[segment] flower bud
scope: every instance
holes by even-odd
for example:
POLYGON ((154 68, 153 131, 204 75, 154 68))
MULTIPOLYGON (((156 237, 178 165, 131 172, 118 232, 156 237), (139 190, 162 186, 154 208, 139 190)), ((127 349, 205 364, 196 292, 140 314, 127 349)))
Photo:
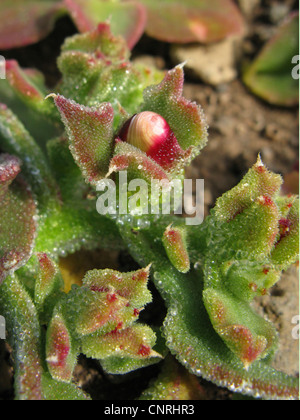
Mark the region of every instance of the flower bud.
POLYGON ((119 135, 119 138, 138 148, 144 152, 155 161, 160 164, 163 168, 167 169, 173 166, 173 165, 184 153, 179 144, 174 134, 166 120, 161 116, 153 112, 146 111, 135 115, 124 125, 119 135))

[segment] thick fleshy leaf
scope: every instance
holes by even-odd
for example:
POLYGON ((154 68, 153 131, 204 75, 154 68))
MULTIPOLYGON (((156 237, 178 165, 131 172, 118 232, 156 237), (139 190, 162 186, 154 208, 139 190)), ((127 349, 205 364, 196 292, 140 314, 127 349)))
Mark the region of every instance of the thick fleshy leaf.
POLYGON ((146 33, 150 36, 157 39, 168 42, 184 43, 197 42, 214 42, 219 41, 228 36, 243 33, 244 27, 244 20, 239 10, 232 0, 214 0, 210 1, 202 0, 185 0, 184 2, 176 0, 139 0, 146 7, 148 18, 146 29, 146 33))
POLYGON ((216 217, 221 221, 223 220, 228 222, 233 219, 245 209, 253 204, 254 201, 263 196, 276 197, 279 195, 280 188, 283 182, 282 177, 273 173, 268 170, 259 157, 256 163, 250 170, 238 185, 226 193, 218 199, 215 207, 216 217))
POLYGON ((269 289, 280 280, 281 272, 279 269, 275 269, 268 259, 263 263, 256 261, 254 262, 246 259, 241 261, 231 261, 224 263, 222 273, 224 277, 223 280, 227 290, 240 300, 247 302, 252 302, 255 297, 266 295, 269 289))
POLYGON ((169 181, 170 179, 166 171, 143 152, 130 144, 117 140, 114 152, 114 155, 110 162, 108 176, 115 172, 127 171, 128 180, 140 179, 144 180, 150 184, 153 179, 162 181, 163 180, 169 181))
POLYGON ((113 148, 113 125, 114 111, 110 104, 105 103, 96 108, 88 108, 78 104, 71 100, 69 100, 60 95, 53 95, 54 100, 60 112, 67 131, 70 144, 70 149, 75 160, 82 172, 87 182, 94 185, 106 175, 113 148))
POLYGON ((127 63, 129 58, 129 51, 123 39, 115 37, 111 34, 109 25, 105 24, 100 24, 94 31, 68 38, 64 42, 61 55, 58 59, 58 66, 63 76, 62 83, 60 87, 60 93, 66 97, 87 106, 93 106, 98 105, 102 102, 106 102, 104 98, 107 93, 111 91, 114 83, 110 83, 112 69, 120 67, 120 63, 127 63), (102 78, 103 73, 106 75, 102 78))
POLYGON ((130 51, 123 37, 112 34, 110 24, 106 22, 100 22, 90 30, 83 33, 65 39, 62 49, 62 53, 72 52, 76 51, 92 55, 94 59, 104 59, 107 65, 130 59, 130 51))
POLYGON ((58 381, 54 380, 49 373, 42 374, 42 386, 43 396, 44 400, 53 401, 87 401, 91 399, 79 388, 75 384, 69 383, 65 383, 58 381))
POLYGON ((166 230, 163 237, 163 244, 165 248, 167 254, 171 262, 174 266, 179 271, 183 273, 187 273, 190 269, 190 261, 187 248, 186 238, 185 231, 175 227, 169 226, 166 230))
POLYGON ((116 294, 113 289, 110 289, 106 292, 95 292, 92 287, 92 291, 87 291, 84 295, 84 302, 80 302, 80 307, 77 301, 75 303, 80 311, 76 320, 76 333, 82 336, 92 334, 96 332, 104 333, 117 329, 122 328, 127 317, 129 301, 116 294))
POLYGON ((286 106, 293 106, 298 104, 299 100, 299 85, 298 80, 292 77, 293 67, 295 66, 293 58, 299 55, 299 14, 294 15, 285 22, 279 29, 275 37, 269 41, 254 61, 245 72, 243 78, 245 83, 252 92, 273 105, 286 106))
POLYGON ((276 341, 276 332, 274 327, 268 322, 254 313, 246 303, 240 302, 238 298, 234 297, 229 293, 211 288, 204 289, 204 303, 210 317, 212 323, 215 329, 229 347, 240 359, 243 363, 246 369, 255 361, 265 357, 275 345, 276 341))
POLYGON ((83 287, 73 287, 70 293, 61 300, 58 307, 58 311, 62 313, 75 338, 81 339, 85 336, 96 333, 97 336, 102 336, 113 331, 117 331, 125 329, 137 321, 140 312, 144 307, 148 303, 152 300, 151 294, 147 288, 147 284, 149 273, 149 267, 144 270, 140 270, 136 272, 126 273, 121 273, 111 270, 95 270, 88 272, 83 281, 83 287))
POLYGON ((101 366, 104 371, 109 374, 116 375, 123 375, 161 362, 162 356, 154 351, 149 357, 145 357, 137 359, 130 356, 120 357, 118 355, 109 357, 105 359, 100 360, 101 366))
POLYGON ((41 380, 43 372, 43 364, 41 356, 41 334, 37 311, 28 293, 16 275, 6 278, 0 288, 0 312, 6 319, 8 332, 7 337, 8 341, 12 347, 15 364, 15 372, 14 385, 17 399, 24 400, 39 400, 43 399, 42 385, 41 380))
MULTIPOLYGON (((188 276, 180 273, 170 265, 168 258, 164 254, 164 246, 156 238, 162 238, 165 228, 165 222, 154 221, 151 229, 140 230, 138 236, 133 233, 129 224, 120 225, 119 228, 124 239, 127 243, 131 253, 138 262, 143 265, 152 261, 154 283, 165 299, 168 307, 168 313, 164 323, 163 331, 167 346, 182 364, 193 373, 236 392, 269 399, 298 399, 298 380, 275 370, 269 366, 269 360, 254 361, 246 370, 244 364, 236 354, 232 352, 213 328, 206 309, 203 303, 204 275, 204 262, 207 262, 207 268, 214 270, 216 263, 214 262, 217 257, 222 260, 223 248, 216 248, 209 257, 210 261, 207 260, 208 245, 214 249, 208 228, 206 223, 188 230, 188 238, 189 248, 197 242, 193 238, 192 242, 189 238, 196 234, 201 252, 197 259, 196 251, 192 251, 195 270, 192 268, 188 276)), ((242 334, 249 340, 250 336, 244 327, 238 328, 234 329, 231 336, 241 338, 242 334)), ((237 300, 241 306, 239 310, 247 319, 247 312, 251 309, 242 298, 237 300), (246 312, 241 308, 247 308, 246 312)), ((252 342, 252 356, 260 347, 260 340, 253 335, 252 342)), ((252 311, 251 320, 263 329, 266 321, 259 319, 252 311)), ((207 275, 205 282, 207 287, 215 284, 212 275, 207 275)), ((245 340, 240 340, 240 349, 246 349, 249 341, 245 340)), ((261 266, 261 272, 267 277, 268 269, 261 266)), ((268 329, 261 335, 269 336, 268 329)), ((224 288, 224 272, 221 277, 224 288)), ((275 330, 270 328, 271 336, 275 330)), ((270 187, 269 183, 265 183, 266 188, 270 187)), ((246 268, 249 263, 245 260, 246 268)), ((261 332, 257 331, 258 337, 261 332)))
POLYGON ((54 138, 47 142, 47 149, 49 161, 51 169, 59 188, 59 196, 65 205, 69 204, 74 208, 86 208, 88 204, 85 198, 89 196, 91 188, 85 181, 79 168, 76 164, 70 151, 68 139, 64 136, 58 138, 54 138))
MULTIPOLYGON (((144 215, 153 214, 169 214, 175 210, 181 205, 182 201, 182 173, 176 173, 176 179, 172 180, 171 176, 157 163, 140 150, 130 144, 117 140, 114 156, 111 160, 107 177, 117 172, 116 180, 118 188, 120 192, 118 205, 119 215, 129 215, 133 216, 132 223, 137 222, 136 217, 139 218, 138 223, 143 223, 142 219, 144 215)), ((99 197, 100 209, 100 213, 102 213, 101 208, 109 209, 105 203, 104 197, 108 195, 106 193, 99 197)), ((99 184, 98 191, 102 189, 99 184)))
POLYGON ((298 233, 296 216, 293 228, 288 232, 291 224, 286 217, 293 205, 282 198, 277 202, 282 181, 281 177, 271 173, 264 166, 259 158, 256 164, 249 171, 238 185, 218 199, 217 204, 206 222, 209 227, 209 245, 210 249, 207 253, 204 268, 204 303, 213 325, 216 331, 228 346, 243 362, 247 367, 256 360, 263 358, 274 349, 276 342, 276 333, 271 324, 254 314, 249 305, 255 296, 264 295, 279 280, 283 266, 276 266, 272 260, 272 254, 280 245, 280 241, 288 238, 291 232, 291 249, 286 245, 283 252, 287 259, 285 268, 295 261, 298 250, 296 244, 298 233))
MULTIPOLYGON (((0 94, 1 102, 7 106, 20 121, 31 135, 37 142, 38 146, 43 146, 47 140, 54 138, 60 135, 63 129, 62 124, 54 124, 50 119, 33 109, 28 107, 17 94, 7 80, 1 80, 0 87, 0 94)), ((40 77, 40 72, 36 72, 37 77, 40 77)), ((32 77, 32 70, 29 75, 32 77)))
MULTIPOLYGON (((121 353, 119 352, 117 344, 114 351, 112 351, 111 355, 106 358, 99 360, 104 371, 113 375, 121 375, 156 364, 161 362, 164 357, 166 357, 169 352, 165 345, 165 342, 158 328, 154 329, 155 333, 146 325, 140 324, 136 324, 124 331, 122 340, 124 340, 125 346, 131 347, 129 349, 121 348, 121 353), (133 352, 134 345, 137 349, 137 342, 129 344, 127 342, 130 337, 134 338, 141 339, 141 334, 144 334, 142 340, 144 340, 142 345, 146 347, 139 347, 139 352, 142 354, 135 355, 129 354, 133 352), (152 347, 148 356, 149 349, 147 349, 147 344, 152 347), (127 353, 125 356, 121 354, 124 349, 127 353)), ((96 348, 97 352, 97 343, 95 340, 96 348)), ((110 343, 113 344, 113 339, 110 343)))
MULTIPOLYGON (((81 104, 84 97, 84 105, 105 106, 109 103, 114 110, 113 121, 114 136, 121 135, 120 129, 131 115, 139 111, 153 112, 165 119, 176 139, 174 143, 180 151, 166 148, 169 152, 167 166, 161 160, 161 149, 158 158, 152 154, 151 158, 158 163, 175 177, 180 177, 185 166, 196 156, 207 141, 207 127, 201 107, 186 100, 182 96, 184 77, 183 70, 180 66, 169 72, 160 84, 149 87, 144 91, 145 83, 159 79, 158 77, 150 72, 151 78, 144 69, 138 69, 127 62, 128 52, 121 41, 111 36, 108 25, 102 24, 93 32, 75 37, 74 39, 66 42, 60 61, 60 68, 64 76, 61 91, 66 97, 79 100, 81 104), (109 43, 113 46, 111 52, 107 47, 109 43), (70 77, 74 72, 74 78, 70 77)), ((75 110, 76 104, 60 95, 53 95, 65 121, 66 117, 63 108, 73 107, 74 113, 72 117, 76 121, 75 110)), ((83 112, 79 120, 84 120, 83 113, 92 113, 95 109, 81 107, 83 112)), ((86 134, 78 131, 78 137, 82 138, 86 134)), ((93 180, 95 185, 102 175, 93 180)), ((76 123, 72 125, 77 129, 81 125, 76 123)), ((105 143, 108 149, 109 142, 106 137, 105 143)), ((116 154, 122 155, 121 151, 116 150, 116 154)), ((116 167, 121 165, 115 165, 111 161, 111 166, 116 167)), ((106 129, 106 133, 110 139, 110 133, 106 129)), ((80 111, 80 104, 76 110, 80 111)), ((103 127, 98 125, 99 131, 103 127)), ((117 144, 116 149, 122 147, 117 144)), ((115 169, 110 169, 110 174, 115 169)), ((137 165, 143 168, 143 164, 137 165)), ((90 134, 89 139, 94 136, 90 134)))
POLYGON ((35 294, 34 298, 37 309, 41 312, 46 311, 52 314, 54 306, 57 302, 57 298, 60 292, 63 288, 63 282, 58 268, 56 264, 51 260, 47 254, 43 253, 38 253, 37 257, 39 265, 39 269, 37 277, 35 283, 35 294))
MULTIPOLYGON (((230 260, 235 258, 239 260, 248 259, 260 262, 266 260, 275 244, 277 236, 279 232, 279 224, 280 214, 277 205, 269 195, 263 195, 255 199, 251 204, 238 214, 231 221, 218 223, 218 229, 214 231, 211 238, 217 248, 222 249, 222 258, 230 260)), ((216 221, 219 217, 220 202, 219 201, 217 212, 213 214, 217 216, 211 220, 213 230, 216 225, 216 221)), ((220 201, 229 204, 226 197, 222 197, 220 201)), ((232 209, 235 204, 232 199, 232 209)), ((226 215, 226 207, 224 207, 224 212, 226 215)), ((246 198, 246 190, 243 199, 246 198)))
POLYGON ((133 326, 119 331, 109 333, 100 337, 92 337, 94 336, 86 337, 83 341, 83 352, 89 357, 93 357, 102 360, 113 357, 119 358, 128 357, 139 360, 147 359, 155 357, 159 357, 161 356, 152 349, 156 342, 156 336, 152 329, 144 325, 137 324, 133 326))
POLYGON ((150 272, 150 267, 143 269, 129 273, 122 273, 112 270, 97 270, 89 271, 83 280, 83 284, 89 287, 94 291, 108 290, 110 288, 115 291, 116 294, 130 301, 130 305, 136 309, 133 310, 137 317, 141 308, 152 300, 151 294, 147 287, 148 280, 150 272))
POLYGON ((145 87, 151 84, 160 82, 163 78, 163 73, 149 66, 129 63, 130 52, 123 38, 113 36, 108 24, 103 23, 91 32, 72 37, 66 40, 62 48, 62 53, 58 60, 58 66, 63 76, 62 82, 59 88, 59 92, 68 99, 72 99, 81 104, 89 107, 98 106, 103 102, 111 103, 115 112, 114 128, 117 129, 124 119, 135 113, 143 100, 143 91, 145 87))
MULTIPOLYGON (((206 312, 202 305, 201 296, 194 294, 194 299, 187 298, 186 289, 183 295, 187 305, 182 305, 178 303, 170 307, 169 312, 164 324, 164 330, 168 345, 171 351, 183 365, 195 374, 213 382, 218 385, 243 394, 268 399, 280 399, 286 400, 293 399, 298 400, 299 388, 298 379, 289 376, 270 367, 269 363, 261 362, 255 362, 247 371, 242 364, 225 345, 220 343, 220 338, 214 335, 209 326, 209 322, 206 318, 206 312), (201 321, 201 325, 190 319, 189 312, 196 311, 201 321)), ((180 280, 184 283, 184 279, 180 280)))
POLYGON ((73 375, 73 373, 77 360, 79 349, 72 339, 70 332, 63 317, 60 313, 56 312, 53 317, 47 330, 46 351, 46 359, 49 371, 53 378, 61 382, 71 382, 73 375))
POLYGON ((49 254, 50 257, 58 258, 58 256, 62 257, 80 250, 83 247, 90 249, 94 249, 100 246, 104 248, 118 250, 124 249, 124 245, 121 239, 117 228, 114 223, 105 217, 98 214, 93 207, 93 210, 81 209, 77 209, 72 206, 66 205, 61 209, 53 211, 45 218, 39 220, 39 230, 36 242, 36 251, 49 254))
POLYGON ((161 401, 166 400, 186 401, 191 400, 208 400, 204 386, 203 388, 200 384, 197 377, 191 374, 178 363, 177 363, 175 359, 169 356, 165 360, 160 374, 159 375, 142 394, 139 400, 157 400, 161 401))
POLYGON ((156 334, 147 326, 135 325, 144 306, 153 299, 147 288, 150 267, 137 271, 123 274, 113 270, 95 270, 88 272, 84 279, 82 287, 74 286, 68 294, 61 298, 55 309, 55 313, 47 333, 47 361, 52 376, 63 381, 69 381, 72 375, 78 347, 89 357, 104 358, 107 365, 107 370, 116 373, 123 373, 157 362, 162 357, 152 349, 156 341, 156 334))
POLYGON ((19 159, 8 155, 0 155, 0 245, 0 284, 5 277, 19 268, 27 262, 31 256, 35 240, 36 232, 36 205, 30 189, 20 177, 14 180, 20 171, 20 165, 21 163, 19 159))
POLYGON ((280 235, 278 241, 275 245, 275 247, 271 254, 271 262, 277 266, 279 266, 281 270, 285 270, 292 264, 296 264, 299 260, 299 199, 297 199, 292 203, 288 204, 289 210, 288 214, 284 217, 279 220, 279 227, 280 235))
POLYGON ((2 154, 0 157, 0 196, 1 200, 3 200, 8 191, 9 187, 15 178, 17 177, 21 170, 21 162, 18 157, 2 154))
POLYGON ((24 175, 28 181, 38 201, 39 208, 45 210, 45 207, 49 207, 50 201, 55 201, 56 197, 56 187, 53 179, 46 159, 40 148, 21 122, 6 106, 0 104, 0 146, 3 151, 15 155, 22 160, 22 170, 24 175))
POLYGON ((134 47, 134 46, 143 34, 146 22, 146 13, 144 7, 137 1, 125 1, 127 2, 108 0, 64 0, 64 3, 70 12, 73 19, 80 32, 88 32, 94 29, 100 22, 104 22, 109 20, 112 28, 112 32, 116 35, 122 35, 127 41, 130 48, 134 47))
POLYGON ((14 0, 14 2, 7 0, 2 0, 0 6, 1 25, 0 32, 0 49, 4 50, 13 48, 22 47, 39 41, 46 36, 53 29, 56 18, 62 14, 65 13, 62 7, 62 2, 58 0, 14 0))
POLYGON ((52 29, 57 18, 65 13, 69 13, 80 32, 84 33, 92 30, 101 22, 110 21, 113 33, 124 37, 131 49, 137 43, 146 28, 146 32, 152 37, 169 42, 213 42, 218 41, 230 35, 242 33, 244 26, 243 18, 231 0, 227 0, 220 5, 220 0, 216 0, 212 2, 188 0, 184 4, 168 0, 162 2, 145 0, 118 1, 92 0, 45 0, 41 1, 33 0, 27 0, 26 7, 22 0, 16 0, 17 4, 12 7, 9 2, 5 0, 0 10, 6 23, 0 33, 0 49, 7 49, 27 45, 38 41, 46 36, 52 29))
POLYGON ((235 233, 231 237, 236 244, 232 246, 237 250, 244 248, 245 252, 248 252, 248 256, 251 254, 256 257, 258 261, 264 256, 268 255, 273 247, 278 231, 278 227, 279 213, 278 208, 274 201, 267 195, 263 195, 256 200, 250 208, 244 211, 241 216, 236 216, 236 219, 232 223, 232 229, 235 233), (239 233, 243 230, 243 234, 239 233))
POLYGON ((43 75, 37 71, 29 69, 25 70, 21 69, 17 61, 13 60, 8 60, 6 63, 6 77, 8 82, 18 96, 27 106, 40 113, 54 120, 59 120, 59 116, 53 104, 48 101, 44 101, 47 91, 44 84, 43 75))

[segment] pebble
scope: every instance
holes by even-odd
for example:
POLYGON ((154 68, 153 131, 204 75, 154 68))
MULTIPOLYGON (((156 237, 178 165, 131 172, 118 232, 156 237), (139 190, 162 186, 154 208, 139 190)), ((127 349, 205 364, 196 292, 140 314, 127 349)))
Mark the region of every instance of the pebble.
POLYGON ((171 57, 176 64, 186 62, 185 69, 204 82, 213 86, 218 86, 232 81, 236 79, 238 75, 238 67, 237 63, 241 48, 241 37, 230 37, 222 41, 209 45, 194 44, 186 45, 174 45, 171 49, 171 57))

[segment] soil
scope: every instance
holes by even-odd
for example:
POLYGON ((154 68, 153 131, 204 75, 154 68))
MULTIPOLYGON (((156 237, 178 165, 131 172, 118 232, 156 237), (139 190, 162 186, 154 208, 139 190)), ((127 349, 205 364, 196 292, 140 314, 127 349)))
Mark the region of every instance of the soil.
MULTIPOLYGON (((279 22, 279 5, 287 11, 297 8, 298 1, 257 0, 245 2, 241 1, 248 23, 247 35, 243 38, 241 59, 237 64, 237 76, 233 81, 215 86, 211 86, 202 82, 192 74, 187 74, 184 92, 186 97, 202 105, 209 123, 209 143, 187 171, 187 178, 205 179, 205 205, 207 214, 219 196, 237 184, 250 167, 255 163, 259 153, 269 169, 284 176, 286 192, 298 193, 299 117, 297 108, 283 108, 271 106, 251 94, 242 83, 239 70, 243 60, 255 56, 263 44, 274 32, 279 22)), ((298 340, 293 339, 292 332, 295 326, 292 322, 293 318, 299 314, 299 285, 297 268, 292 268, 272 290, 270 296, 266 296, 255 302, 256 310, 274 322, 279 332, 279 350, 274 362, 275 367, 293 375, 299 375, 299 355, 298 340)), ((159 365, 144 369, 142 376, 135 372, 123 377, 114 377, 104 374, 97 363, 82 357, 75 375, 77 382, 96 399, 124 400, 137 398, 141 391, 146 388, 150 380, 157 375, 160 369, 159 365)), ((54 85, 60 76, 55 62, 64 38, 77 32, 70 19, 64 18, 57 22, 55 29, 48 38, 34 46, 2 53, 7 59, 16 58, 23 67, 36 67, 44 73, 49 87, 54 85)), ((133 58, 153 63, 161 68, 170 68, 177 64, 172 57, 169 44, 159 42, 144 36, 133 52, 133 58)), ((13 377, 9 348, 0 339, 0 399, 13 399, 13 377)), ((231 393, 199 379, 205 390, 207 400, 232 399, 231 393)), ((158 325, 165 312, 164 304, 152 285, 156 305, 148 307, 143 316, 147 319, 156 309, 158 325)), ((134 268, 135 264, 127 254, 115 255, 111 261, 111 268, 134 268)), ((108 255, 104 257, 104 267, 93 257, 85 258, 92 266, 87 268, 107 268, 108 255)), ((73 263, 64 262, 66 267, 73 263)), ((73 262, 79 259, 75 256, 73 262)))

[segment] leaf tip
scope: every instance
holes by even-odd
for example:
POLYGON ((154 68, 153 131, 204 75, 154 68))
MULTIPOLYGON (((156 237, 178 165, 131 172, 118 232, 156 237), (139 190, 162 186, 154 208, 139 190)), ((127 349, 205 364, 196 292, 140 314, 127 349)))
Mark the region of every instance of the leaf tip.
POLYGON ((56 99, 58 95, 57 95, 53 93, 52 93, 48 95, 44 98, 44 100, 48 100, 49 98, 53 98, 55 101, 56 99))

